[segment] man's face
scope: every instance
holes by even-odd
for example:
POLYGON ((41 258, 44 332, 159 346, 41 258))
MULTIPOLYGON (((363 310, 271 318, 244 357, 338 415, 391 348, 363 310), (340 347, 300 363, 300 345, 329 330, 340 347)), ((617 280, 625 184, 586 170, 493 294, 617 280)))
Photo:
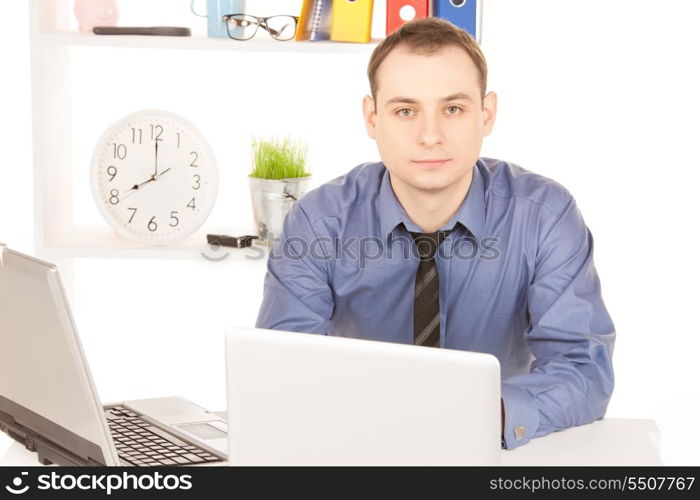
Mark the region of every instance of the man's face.
POLYGON ((379 67, 377 81, 376 103, 367 95, 362 103, 368 135, 376 141, 382 161, 391 173, 394 190, 399 183, 405 189, 426 192, 437 192, 471 178, 471 170, 479 157, 483 138, 490 134, 495 120, 496 96, 493 92, 486 95, 483 109, 481 103, 478 70, 464 49, 454 46, 444 47, 437 53, 426 55, 412 53, 404 45, 393 49, 379 67), (443 163, 422 163, 427 160, 449 160, 443 163))

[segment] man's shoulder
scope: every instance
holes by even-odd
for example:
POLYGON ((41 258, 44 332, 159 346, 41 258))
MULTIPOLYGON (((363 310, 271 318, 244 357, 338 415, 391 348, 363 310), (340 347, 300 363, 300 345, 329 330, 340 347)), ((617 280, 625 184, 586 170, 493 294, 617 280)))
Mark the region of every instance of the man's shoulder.
POLYGON ((310 191, 300 199, 298 203, 312 223, 323 217, 337 217, 347 214, 356 204, 364 202, 367 198, 377 196, 386 167, 382 162, 369 162, 360 164, 345 174, 325 183, 310 191))
POLYGON ((480 171, 484 177, 485 192, 490 192, 493 196, 504 199, 512 199, 543 207, 553 215, 558 215, 570 204, 573 198, 570 192, 561 184, 549 178, 526 169, 512 162, 490 158, 482 157, 479 161, 480 171))

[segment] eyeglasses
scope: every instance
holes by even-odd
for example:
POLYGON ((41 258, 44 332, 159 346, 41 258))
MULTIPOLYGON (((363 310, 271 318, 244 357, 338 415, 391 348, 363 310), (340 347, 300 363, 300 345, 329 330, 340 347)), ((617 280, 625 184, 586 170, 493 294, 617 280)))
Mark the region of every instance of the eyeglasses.
POLYGON ((263 27, 275 40, 286 41, 294 37, 299 17, 287 15, 278 15, 263 18, 244 14, 230 14, 223 16, 223 20, 226 24, 229 37, 236 40, 248 40, 256 34, 259 26, 263 27))

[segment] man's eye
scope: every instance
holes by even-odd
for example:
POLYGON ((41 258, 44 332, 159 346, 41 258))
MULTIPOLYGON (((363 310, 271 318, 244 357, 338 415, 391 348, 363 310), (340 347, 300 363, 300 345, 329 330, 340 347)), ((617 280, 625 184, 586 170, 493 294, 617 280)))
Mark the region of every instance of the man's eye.
MULTIPOLYGON (((448 110, 453 109, 457 110, 461 110, 462 109, 458 106, 451 106, 447 108, 448 110)), ((457 114, 458 111, 453 111, 455 112, 451 112, 450 114, 457 114)))
POLYGON ((403 108, 399 110, 396 112, 402 116, 408 116, 410 115, 408 114, 413 111, 407 108, 403 108), (404 112, 408 112, 408 113, 404 113, 404 112))

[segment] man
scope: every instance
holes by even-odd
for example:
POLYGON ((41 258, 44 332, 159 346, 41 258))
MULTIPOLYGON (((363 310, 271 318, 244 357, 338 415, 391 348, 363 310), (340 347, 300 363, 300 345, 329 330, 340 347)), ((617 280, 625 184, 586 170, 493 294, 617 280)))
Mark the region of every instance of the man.
POLYGON ((482 141, 494 127, 498 96, 486 91, 487 65, 475 40, 445 20, 431 18, 411 21, 379 43, 372 55, 368 68, 372 97, 364 97, 363 108, 368 135, 376 141, 383 162, 361 166, 305 195, 286 217, 283 232, 270 257, 257 327, 361 338, 490 353, 501 363, 503 447, 513 449, 533 438, 603 418, 614 384, 611 360, 615 331, 601 297, 600 285, 593 261, 593 240, 571 195, 559 184, 507 162, 479 157, 482 141))

